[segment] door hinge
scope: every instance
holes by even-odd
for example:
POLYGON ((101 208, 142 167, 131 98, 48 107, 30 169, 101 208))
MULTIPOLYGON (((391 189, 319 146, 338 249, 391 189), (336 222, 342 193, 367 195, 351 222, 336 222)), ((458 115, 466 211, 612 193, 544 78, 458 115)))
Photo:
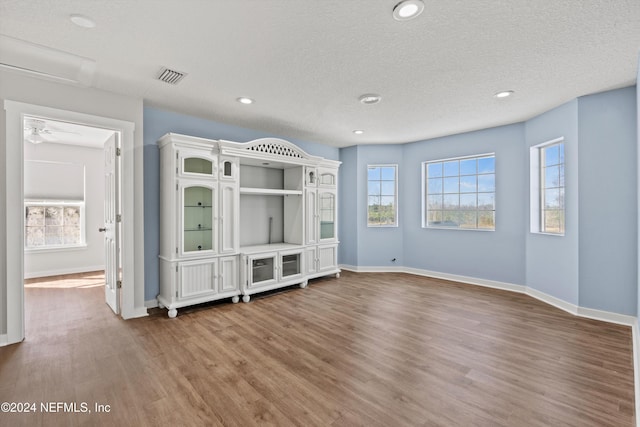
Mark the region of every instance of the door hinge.
POLYGON ((122 220, 121 214, 116 214, 116 222, 121 222, 122 220))
POLYGON ((123 288, 122 287, 122 281, 120 280, 119 279, 116 283, 116 287, 119 289, 123 288))
POLYGON ((116 148, 116 156, 121 156, 121 150, 120 148, 116 148))

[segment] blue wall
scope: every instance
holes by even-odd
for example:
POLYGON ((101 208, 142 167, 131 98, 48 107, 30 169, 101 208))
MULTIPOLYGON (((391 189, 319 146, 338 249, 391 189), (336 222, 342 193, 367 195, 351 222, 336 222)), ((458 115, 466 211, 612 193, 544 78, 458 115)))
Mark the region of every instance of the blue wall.
POLYGON ((636 87, 631 87, 578 98, 579 136, 579 266, 579 306, 632 315, 636 315, 637 287, 637 166, 636 87))
POLYGON ((579 268, 578 257, 579 228, 578 223, 578 144, 578 101, 574 100, 527 121, 525 125, 525 142, 526 160, 522 163, 523 173, 527 175, 527 187, 519 201, 527 207, 526 240, 526 286, 576 305, 578 304, 578 272, 579 268), (529 202, 529 147, 564 136, 565 154, 565 236, 536 234, 530 233, 529 202))
POLYGON ((525 185, 526 174, 521 170, 526 161, 523 148, 524 128, 522 124, 506 126, 407 144, 404 148, 403 173, 403 201, 401 208, 404 227, 404 242, 405 266, 420 269, 524 285, 525 255, 523 242, 525 230, 525 209, 523 198, 527 193, 525 185), (422 162, 426 161, 494 152, 496 157, 496 231, 427 229, 422 227, 422 162))
POLYGON ((359 145, 357 149, 357 167, 356 171, 357 177, 356 194, 352 196, 360 208, 356 216, 357 230, 358 266, 404 266, 403 247, 403 225, 402 208, 405 202, 404 183, 402 174, 403 168, 403 145, 359 145), (399 210, 398 227, 367 227, 368 214, 367 210, 368 194, 367 167, 376 164, 398 165, 398 198, 399 210), (392 261, 395 257, 396 261, 392 261))
POLYGON ((358 193, 358 146, 353 146, 340 149, 340 159, 342 162, 339 172, 339 190, 338 195, 339 201, 338 206, 339 226, 338 230, 340 243, 339 250, 339 262, 343 264, 355 266, 359 265, 358 258, 358 219, 360 216, 359 202, 357 197, 358 193))
MULTIPOLYGON (((244 128, 223 124, 195 117, 144 106, 144 210, 145 226, 144 230, 145 240, 145 300, 154 300, 159 292, 159 175, 159 152, 156 142, 160 137, 169 132, 199 137, 244 142, 263 137, 280 137, 275 135, 244 128)), ((339 160, 339 149, 325 145, 290 139, 286 139, 295 144, 310 154, 334 160, 339 160)))

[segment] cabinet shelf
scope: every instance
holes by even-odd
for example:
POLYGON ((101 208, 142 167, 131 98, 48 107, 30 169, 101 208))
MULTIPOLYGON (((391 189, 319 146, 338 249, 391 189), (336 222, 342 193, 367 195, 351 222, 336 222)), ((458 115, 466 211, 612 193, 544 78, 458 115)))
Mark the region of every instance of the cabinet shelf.
POLYGON ((240 194, 255 195, 302 195, 302 191, 300 190, 273 189, 245 187, 240 187, 240 194))
POLYGON ((187 232, 205 231, 212 231, 212 228, 185 228, 184 231, 187 232))

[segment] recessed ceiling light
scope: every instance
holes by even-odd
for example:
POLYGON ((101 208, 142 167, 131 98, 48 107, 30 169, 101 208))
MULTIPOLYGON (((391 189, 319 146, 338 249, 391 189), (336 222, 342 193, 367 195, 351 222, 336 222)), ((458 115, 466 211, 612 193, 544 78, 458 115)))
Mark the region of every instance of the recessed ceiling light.
POLYGON ((360 135, 364 133, 364 131, 362 130, 353 130, 353 133, 357 135, 360 135))
POLYGON ((381 96, 374 94, 365 94, 359 97, 359 101, 364 104, 375 104, 381 101, 381 96))
POLYGON ((74 24, 80 27, 85 28, 92 28, 96 27, 96 24, 94 20, 84 15, 76 14, 72 14, 69 18, 74 24))
POLYGON ((506 91, 501 91, 494 94, 494 97, 499 99, 504 98, 506 98, 514 94, 514 91, 510 90, 506 91))
POLYGON ((424 3, 420 0, 404 0, 396 5, 393 10, 393 16, 395 20, 402 21, 409 20, 414 18, 421 14, 424 9, 424 3))
POLYGON ((238 100, 237 101, 243 104, 247 104, 245 105, 251 104, 255 101, 254 100, 250 98, 244 97, 240 97, 236 99, 238 100))

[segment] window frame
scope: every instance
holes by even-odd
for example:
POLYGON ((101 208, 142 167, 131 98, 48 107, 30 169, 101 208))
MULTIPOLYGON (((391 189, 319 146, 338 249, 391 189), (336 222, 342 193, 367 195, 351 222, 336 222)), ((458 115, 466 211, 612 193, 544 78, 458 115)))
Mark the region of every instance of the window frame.
MULTIPOLYGON (((447 158, 428 160, 422 162, 422 228, 427 229, 455 230, 462 231, 469 231, 492 232, 496 231, 496 226, 497 222, 496 218, 497 208, 497 161, 495 152, 489 152, 477 154, 460 156, 447 158), (449 162, 473 159, 477 160, 483 158, 493 158, 494 162, 494 168, 493 172, 494 180, 493 201, 493 228, 479 228, 477 218, 478 212, 488 212, 488 210, 479 210, 477 204, 477 195, 491 192, 482 192, 478 191, 478 177, 486 174, 479 173, 477 169, 475 174, 467 175, 461 175, 459 170, 457 177, 466 176, 476 176, 476 192, 461 193, 459 187, 457 193, 441 193, 444 194, 457 194, 458 198, 462 194, 476 194, 476 227, 472 228, 460 227, 453 227, 433 225, 429 225, 428 216, 429 212, 428 203, 429 198, 428 185, 428 165, 439 163, 443 164, 449 162)), ((440 210, 444 212, 445 208, 440 210)))
MULTIPOLYGON (((380 228, 399 227, 399 218, 398 175, 398 164, 367 164, 367 191, 366 195, 367 199, 366 209, 367 215, 366 222, 368 228, 380 228), (369 178, 369 170, 373 168, 394 168, 394 223, 390 224, 372 224, 369 220, 369 199, 370 195, 369 186, 370 179, 369 178)), ((387 180, 382 180, 382 176, 381 179, 377 180, 380 184, 380 191, 378 196, 382 198, 382 182, 387 180)))
POLYGON ((564 236, 566 232, 566 146, 564 137, 559 137, 530 147, 530 233, 560 237, 564 236), (547 188, 544 183, 545 175, 543 171, 546 167, 544 163, 544 149, 551 147, 557 145, 562 145, 562 162, 557 165, 562 167, 565 177, 562 186, 554 187, 562 190, 561 208, 553 210, 562 211, 563 220, 562 223, 562 231, 558 232, 547 231, 544 227, 545 215, 543 211, 547 210, 544 205, 544 190, 547 188))
MULTIPOLYGON (((25 236, 24 243, 24 252, 48 252, 83 249, 87 247, 86 238, 86 208, 84 200, 68 200, 36 199, 25 199, 23 207, 25 216, 24 229, 25 236), (27 246, 27 233, 26 212, 27 208, 32 206, 45 208, 52 207, 75 207, 79 209, 80 217, 79 225, 80 237, 80 242, 72 244, 64 244, 33 246, 27 246)), ((46 229, 46 223, 42 226, 46 229)))

